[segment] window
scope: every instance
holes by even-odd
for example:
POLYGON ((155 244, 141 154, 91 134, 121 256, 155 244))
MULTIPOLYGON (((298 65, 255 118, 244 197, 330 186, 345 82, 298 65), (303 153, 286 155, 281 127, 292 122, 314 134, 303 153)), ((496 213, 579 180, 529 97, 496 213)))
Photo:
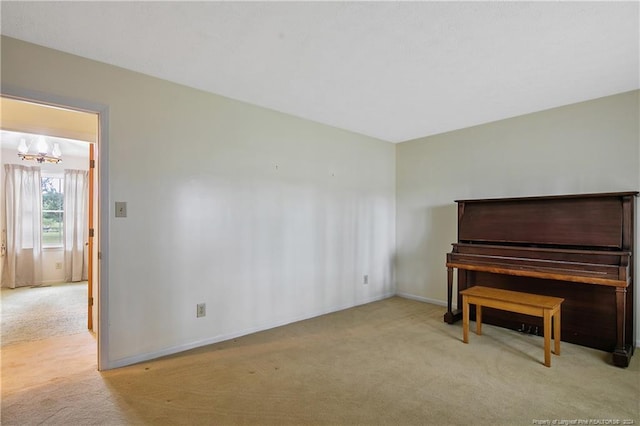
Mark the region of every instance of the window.
POLYGON ((41 177, 42 193, 42 243, 43 247, 59 247, 63 245, 63 179, 59 177, 41 177))

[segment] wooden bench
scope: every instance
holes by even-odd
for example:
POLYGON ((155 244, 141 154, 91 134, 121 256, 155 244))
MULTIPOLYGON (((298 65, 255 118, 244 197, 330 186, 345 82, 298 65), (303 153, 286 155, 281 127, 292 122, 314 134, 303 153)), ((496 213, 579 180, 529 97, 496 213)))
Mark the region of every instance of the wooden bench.
POLYGON ((544 324, 544 363, 547 368, 551 366, 550 344, 552 320, 554 324, 554 353, 560 356, 561 305, 564 299, 556 297, 525 293, 481 286, 474 286, 461 291, 463 308, 463 342, 468 344, 469 320, 469 304, 476 305, 476 334, 481 336, 482 316, 482 306, 519 313, 543 318, 544 324))

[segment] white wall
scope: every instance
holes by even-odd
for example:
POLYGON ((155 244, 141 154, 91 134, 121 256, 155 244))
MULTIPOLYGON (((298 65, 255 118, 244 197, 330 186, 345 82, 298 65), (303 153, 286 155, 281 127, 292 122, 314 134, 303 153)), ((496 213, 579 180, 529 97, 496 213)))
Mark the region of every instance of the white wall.
POLYGON ((392 263, 395 240, 395 145, 332 128, 8 38, 2 38, 2 85, 106 105, 109 109, 109 201, 112 214, 108 221, 108 359, 103 365, 113 367, 383 298, 395 293, 392 263), (114 201, 128 202, 128 218, 113 218, 114 201), (195 318, 196 303, 207 303, 207 317, 195 318), (369 274, 369 285, 362 284, 362 275, 369 274))
MULTIPOLYGON (((455 199, 462 199, 600 192, 635 191, 639 189, 639 92, 635 91, 469 128, 399 144, 397 150, 397 246, 396 281, 399 293, 420 299, 442 304, 446 303, 446 279, 445 254, 451 250, 450 244, 456 241, 457 213, 455 199)), ((639 304, 640 291, 636 291, 636 311, 639 304)), ((636 321, 636 328, 640 340, 640 324, 636 321)))
MULTIPOLYGON (((64 282, 64 268, 57 269, 56 264, 64 264, 64 251, 62 247, 51 247, 49 248, 44 248, 42 257, 43 265, 43 283, 48 284, 64 282)), ((64 155, 64 146, 60 146, 63 151, 63 161, 58 164, 44 163, 39 165, 43 173, 51 173, 63 175, 65 169, 88 170, 88 149, 86 158, 64 155)), ((19 164, 33 166, 38 164, 31 162, 27 163, 19 158, 16 151, 1 147, 0 154, 0 194, 4 194, 4 183, 5 177, 4 164, 19 164)), ((0 224, 4 223, 3 219, 5 213, 4 196, 0 196, 0 224)), ((0 278, 2 275, 2 268, 4 264, 4 258, 0 262, 0 278)))

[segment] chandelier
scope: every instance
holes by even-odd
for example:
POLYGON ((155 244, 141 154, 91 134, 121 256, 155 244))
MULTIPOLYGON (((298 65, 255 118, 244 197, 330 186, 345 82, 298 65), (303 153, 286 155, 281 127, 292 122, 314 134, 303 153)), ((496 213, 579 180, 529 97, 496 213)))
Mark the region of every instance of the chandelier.
POLYGON ((25 138, 21 139, 17 149, 18 151, 18 156, 23 160, 33 160, 39 163, 49 162, 50 163, 60 163, 62 160, 62 154, 58 143, 54 143, 50 154, 49 151, 49 145, 44 136, 38 136, 35 145, 35 152, 29 152, 34 143, 32 141, 28 146, 25 138))

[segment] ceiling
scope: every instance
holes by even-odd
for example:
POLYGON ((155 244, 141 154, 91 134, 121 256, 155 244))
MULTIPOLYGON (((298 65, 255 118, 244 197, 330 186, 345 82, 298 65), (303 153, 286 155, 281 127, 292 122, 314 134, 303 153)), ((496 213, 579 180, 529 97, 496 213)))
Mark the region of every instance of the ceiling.
POLYGON ((639 88, 639 2, 19 2, 1 1, 2 34, 290 114, 392 142, 400 142, 639 88))
POLYGON ((0 110, 2 114, 2 119, 0 123, 0 147, 14 152, 9 155, 17 155, 17 148, 21 139, 25 139, 27 145, 34 143, 39 135, 44 135, 50 147, 58 143, 64 157, 74 157, 89 158, 89 142, 97 142, 98 118, 96 114, 59 108, 0 96, 0 110))
MULTIPOLYGON (((53 143, 58 143, 62 153, 62 158, 69 157, 74 157, 89 158, 89 143, 82 141, 46 135, 46 140, 50 147, 53 147, 53 143)), ((12 154, 17 156, 17 149, 20 139, 25 139, 26 145, 35 144, 39 134, 34 134, 14 131, 0 130, 0 145, 3 149, 7 149, 11 151, 16 151, 12 154)), ((31 152, 34 152, 32 148, 31 152)))
POLYGON ((0 111, 2 111, 2 119, 0 123, 0 127, 5 130, 41 135, 53 136, 96 143, 98 135, 98 118, 97 114, 61 108, 4 97, 0 97, 0 111))

